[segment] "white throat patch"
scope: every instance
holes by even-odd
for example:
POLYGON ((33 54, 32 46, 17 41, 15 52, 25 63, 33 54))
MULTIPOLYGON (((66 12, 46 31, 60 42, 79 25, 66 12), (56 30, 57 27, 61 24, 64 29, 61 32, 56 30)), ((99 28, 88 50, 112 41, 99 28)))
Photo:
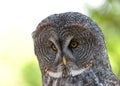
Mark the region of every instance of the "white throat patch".
MULTIPOLYGON (((78 75, 82 73, 90 67, 86 67, 88 68, 84 68, 76 70, 70 70, 70 76, 74 76, 73 77, 78 75)), ((61 72, 57 72, 47 71, 47 74, 52 77, 57 78, 61 78, 63 74, 62 70, 61 72)))

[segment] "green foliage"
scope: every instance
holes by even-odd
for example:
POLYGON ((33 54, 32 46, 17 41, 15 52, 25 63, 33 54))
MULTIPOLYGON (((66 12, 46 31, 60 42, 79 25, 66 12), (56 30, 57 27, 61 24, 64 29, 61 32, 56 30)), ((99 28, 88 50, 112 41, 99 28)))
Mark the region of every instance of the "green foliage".
POLYGON ((119 0, 106 0, 106 1, 101 7, 94 9, 96 8, 92 8, 88 10, 93 20, 96 20, 94 21, 98 23, 97 24, 101 27, 105 37, 107 49, 109 57, 112 67, 113 70, 116 75, 120 77, 120 66, 119 68, 120 62, 120 26, 119 22, 120 24, 120 18, 119 20, 120 14, 120 9, 119 11, 120 5, 120 4, 119 0))
POLYGON ((38 66, 39 65, 35 63, 37 62, 31 61, 27 63, 26 63, 22 69, 22 73, 24 81, 26 82, 27 86, 42 86, 41 79, 41 75, 40 70, 38 66))

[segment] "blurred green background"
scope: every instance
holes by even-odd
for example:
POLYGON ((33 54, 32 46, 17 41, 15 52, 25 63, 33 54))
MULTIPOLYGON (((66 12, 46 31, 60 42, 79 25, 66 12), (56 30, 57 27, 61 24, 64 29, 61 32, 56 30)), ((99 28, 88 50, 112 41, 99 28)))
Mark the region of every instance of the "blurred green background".
POLYGON ((88 10, 90 15, 92 19, 96 21, 99 26, 101 27, 105 37, 107 49, 109 57, 109 59, 111 63, 112 68, 115 74, 119 77, 120 77, 120 8, 119 10, 120 6, 120 1, 118 0, 106 0, 103 5, 99 7, 96 9, 90 9, 88 10))
MULTIPOLYGON (((27 27, 28 29, 25 28, 23 28, 27 30, 22 33, 20 29, 24 27, 16 25, 18 24, 16 23, 12 25, 14 26, 9 27, 10 29, 4 31, 5 35, 0 35, 1 42, 0 43, 0 48, 1 46, 0 53, 0 86, 42 86, 41 79, 41 74, 39 68, 38 62, 36 57, 34 54, 33 41, 31 35, 32 32, 40 21, 42 21, 39 19, 42 19, 49 15, 50 14, 46 14, 45 17, 38 18, 38 21, 37 19, 33 17, 33 21, 32 20, 29 24, 29 26, 30 28, 32 23, 33 23, 32 30, 28 30, 29 28, 27 27), (19 30, 14 29, 14 28, 18 28, 19 30), (35 19, 36 21, 36 22, 34 21, 35 19)), ((86 7, 85 11, 87 12, 83 13, 87 15, 90 17, 99 25, 103 32, 105 37, 106 44, 110 62, 113 70, 116 76, 120 77, 120 33, 120 1, 118 0, 102 0, 101 5, 92 6, 88 3, 84 3, 85 7, 86 7)), ((13 19, 11 17, 11 20, 9 18, 8 21, 1 22, 3 23, 8 23, 13 19)), ((28 15, 24 16, 24 19, 29 19, 30 16, 27 14, 28 15)), ((18 18, 20 15, 24 15, 24 13, 24 12, 20 14, 18 13, 16 18, 18 18)), ((78 6, 79 4, 81 5, 82 0, 78 1, 80 2, 76 2, 78 6)), ((26 9, 25 13, 29 12, 32 10, 30 9, 26 9)), ((51 14, 55 13, 54 11, 54 7, 53 5, 53 10, 51 14)), ((26 21, 22 20, 24 23, 24 24, 28 23, 26 21)), ((71 9, 67 10, 63 10, 65 11, 69 11, 70 10, 75 11, 71 9)), ((81 12, 81 10, 74 10, 80 12, 81 12)), ((17 12, 21 11, 18 8, 17 12)), ((14 22, 16 22, 20 21, 16 19, 16 21, 14 22)), ((6 26, 6 24, 1 24, 4 26, 6 26)), ((60 3, 60 4, 64 3, 64 1, 60 3)), ((88 0, 92 2, 92 1, 94 0, 88 0)), ((46 12, 41 10, 40 10, 42 12, 46 12)), ((4 33, 2 32, 2 30, 0 34, 4 33)), ((10 11, 9 12, 7 15, 9 15, 10 11)), ((31 7, 32 9, 32 5, 31 3, 31 7)), ((2 15, 0 15, 1 17, 2 19, 2 15)), ((7 11, 9 8, 8 6, 7 11)), ((97 3, 95 2, 93 2, 93 3, 97 3)), ((3 10, 6 11, 6 10, 7 9, 3 10)), ((20 8, 22 7, 21 5, 20 8)), ((39 15, 41 14, 40 12, 39 15)), ((37 15, 32 15, 35 16, 37 15)), ((79 9, 79 5, 78 8, 79 9)))

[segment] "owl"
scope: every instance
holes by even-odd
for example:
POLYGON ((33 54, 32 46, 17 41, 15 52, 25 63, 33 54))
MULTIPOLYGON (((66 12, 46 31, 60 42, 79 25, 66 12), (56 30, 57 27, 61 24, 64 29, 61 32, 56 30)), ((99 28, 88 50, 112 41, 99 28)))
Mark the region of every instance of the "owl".
POLYGON ((103 34, 100 29, 98 25, 92 20, 88 17, 87 16, 77 12, 65 12, 67 13, 54 14, 49 16, 40 22, 36 29, 32 34, 33 39, 34 43, 34 48, 35 54, 37 57, 40 67, 42 75, 42 82, 43 86, 120 86, 120 80, 116 77, 112 71, 108 57, 106 49, 106 47, 103 34))

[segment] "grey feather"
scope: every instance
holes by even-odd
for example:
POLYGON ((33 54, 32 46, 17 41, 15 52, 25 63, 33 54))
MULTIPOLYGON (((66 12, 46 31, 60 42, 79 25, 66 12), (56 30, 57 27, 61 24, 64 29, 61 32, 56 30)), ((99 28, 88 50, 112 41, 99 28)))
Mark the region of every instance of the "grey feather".
POLYGON ((40 22, 36 29, 33 33, 34 47, 37 58, 40 65, 40 67, 42 74, 42 80, 43 86, 120 86, 120 80, 116 77, 112 71, 108 57, 107 50, 106 52, 106 47, 103 34, 98 25, 92 20, 88 17, 80 13, 76 12, 65 12, 67 13, 63 13, 51 15, 46 18, 40 22), (69 47, 72 40, 73 40, 77 41, 79 45, 78 44, 77 48, 73 48, 69 47), (54 44, 53 49, 55 46, 55 51, 51 49, 52 44, 54 44), (65 60, 61 57, 65 56, 66 61, 62 61, 65 60))

